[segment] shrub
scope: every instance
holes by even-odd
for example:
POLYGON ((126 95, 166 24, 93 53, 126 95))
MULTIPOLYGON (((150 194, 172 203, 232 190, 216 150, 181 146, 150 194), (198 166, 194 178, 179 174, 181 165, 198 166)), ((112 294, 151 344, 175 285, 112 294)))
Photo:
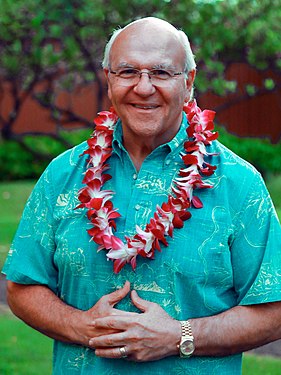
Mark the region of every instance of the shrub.
MULTIPOLYGON (((80 129, 68 131, 60 131, 59 136, 68 143, 68 146, 59 140, 47 135, 29 136, 25 136, 23 144, 10 140, 0 140, 0 180, 16 180, 23 179, 38 178, 51 160, 62 152, 71 147, 78 144, 88 138, 91 131, 90 129, 80 129), (28 151, 27 147, 33 151, 28 151)), ((281 173, 281 142, 277 144, 273 145, 266 139, 250 138, 242 138, 229 134, 223 127, 217 129, 220 134, 219 140, 225 145, 243 158, 251 163, 266 177, 268 173, 281 173)))
POLYGON ((60 132, 61 141, 50 136, 46 135, 31 136, 29 135, 23 137, 23 143, 19 143, 13 140, 0 140, 0 181, 28 179, 37 179, 42 173, 50 161, 55 157, 67 149, 83 141, 88 138, 91 131, 87 129, 69 131, 64 131, 60 132))
POLYGON ((244 138, 235 136, 229 133, 222 127, 217 127, 220 136, 219 137, 220 142, 244 159, 248 161, 252 164, 263 174, 265 178, 270 173, 281 173, 281 141, 277 144, 271 144, 268 139, 252 138, 246 137, 244 138))

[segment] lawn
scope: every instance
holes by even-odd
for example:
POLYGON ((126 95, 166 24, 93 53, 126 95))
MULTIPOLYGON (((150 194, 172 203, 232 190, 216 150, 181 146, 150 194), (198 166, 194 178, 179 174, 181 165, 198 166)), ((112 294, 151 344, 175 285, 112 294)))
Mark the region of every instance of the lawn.
POLYGON ((273 200, 280 222, 281 222, 281 174, 275 175, 273 174, 267 177, 269 178, 266 180, 266 184, 269 191, 273 200))
MULTIPOLYGON (((52 345, 52 340, 40 334, 9 314, 0 315, 0 351, 1 355, 0 370, 0 375, 48 375, 51 373, 52 345)), ((2 267, 9 245, 14 234, 20 218, 24 204, 34 185, 34 181, 19 181, 21 182, 0 183, 0 205, 1 209, 0 224, 0 269, 2 267)), ((245 354, 243 362, 243 375, 281 375, 281 359, 245 354)), ((272 175, 267 181, 267 186, 271 194, 280 219, 281 217, 281 175, 276 176, 272 175)))
POLYGON ((1 209, 0 214, 0 269, 2 269, 4 259, 5 259, 11 241, 16 231, 17 226, 21 216, 24 205, 34 185, 34 181, 21 181, 19 182, 10 182, 0 183, 0 205, 1 209))
POLYGON ((0 365, 0 375, 47 375, 51 374, 52 346, 52 340, 32 329, 19 320, 10 315, 0 315, 0 338, 1 336, 0 347, 1 358, 0 365))

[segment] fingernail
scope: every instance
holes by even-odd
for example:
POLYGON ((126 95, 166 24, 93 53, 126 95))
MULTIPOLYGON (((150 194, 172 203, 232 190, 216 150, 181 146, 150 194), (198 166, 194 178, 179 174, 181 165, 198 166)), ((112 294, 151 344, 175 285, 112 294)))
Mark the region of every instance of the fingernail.
POLYGON ((93 340, 91 338, 89 341, 89 345, 92 346, 93 344, 93 340))

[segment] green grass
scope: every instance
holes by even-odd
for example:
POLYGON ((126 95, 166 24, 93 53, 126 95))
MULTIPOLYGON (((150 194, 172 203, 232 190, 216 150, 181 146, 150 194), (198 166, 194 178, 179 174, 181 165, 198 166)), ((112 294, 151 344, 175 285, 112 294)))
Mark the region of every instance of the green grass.
POLYGON ((24 205, 34 185, 34 181, 22 181, 18 182, 0 183, 0 199, 1 211, 2 213, 0 217, 0 233, 1 243, 9 243, 15 232, 16 228, 21 216, 24 205))
POLYGON ((0 183, 0 205, 1 209, 0 220, 0 269, 2 269, 3 263, 10 245, 12 239, 16 231, 19 220, 20 220, 25 203, 34 185, 34 181, 20 181, 18 182, 14 182, 0 183))
POLYGON ((9 315, 2 315, 0 318, 0 351, 1 355, 0 368, 0 375, 51 375, 52 349, 52 340, 44 336, 26 325, 21 321, 9 315))
POLYGON ((271 174, 273 175, 269 175, 266 182, 267 186, 272 198, 277 211, 278 216, 280 221, 281 221, 281 174, 275 175, 277 174, 271 174))
POLYGON ((245 375, 281 375, 281 360, 277 358, 273 357, 265 356, 258 356, 250 354, 246 354, 243 359, 242 374, 245 375))

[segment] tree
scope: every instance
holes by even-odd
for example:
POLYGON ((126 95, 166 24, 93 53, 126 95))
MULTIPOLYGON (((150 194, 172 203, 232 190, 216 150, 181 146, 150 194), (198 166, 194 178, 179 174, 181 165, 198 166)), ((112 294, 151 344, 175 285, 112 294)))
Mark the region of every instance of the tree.
MULTIPOLYGON (((72 110, 59 107, 55 100, 57 91, 66 87, 70 90, 78 84, 95 80, 98 85, 98 102, 101 103, 104 90, 99 73, 104 45, 113 28, 124 25, 136 18, 152 15, 165 19, 184 30, 190 38, 194 49, 199 73, 196 82, 196 93, 197 97, 209 89, 221 95, 229 91, 235 91, 236 83, 225 79, 225 72, 228 65, 233 62, 245 62, 259 69, 269 68, 280 73, 281 67, 280 43, 281 29, 281 0, 240 0, 218 1, 180 0, 131 0, 128 4, 127 0, 67 0, 0 0, 1 9, 0 16, 0 126, 3 139, 16 140, 27 150, 36 153, 25 141, 24 135, 16 134, 13 130, 14 124, 27 97, 31 95, 41 106, 46 107, 54 121, 60 125, 66 122, 79 122, 86 126, 91 126, 88 120, 80 116, 72 110), (1 110, 3 102, 3 92, 7 86, 11 91, 13 101, 11 111, 5 114, 1 110)), ((279 90, 281 85, 268 78, 263 88, 258 90, 250 85, 242 96, 258 95, 261 90, 279 90)), ((58 133, 50 135, 66 145, 66 141, 58 133)), ((45 155, 48 159, 52 155, 45 155)))

